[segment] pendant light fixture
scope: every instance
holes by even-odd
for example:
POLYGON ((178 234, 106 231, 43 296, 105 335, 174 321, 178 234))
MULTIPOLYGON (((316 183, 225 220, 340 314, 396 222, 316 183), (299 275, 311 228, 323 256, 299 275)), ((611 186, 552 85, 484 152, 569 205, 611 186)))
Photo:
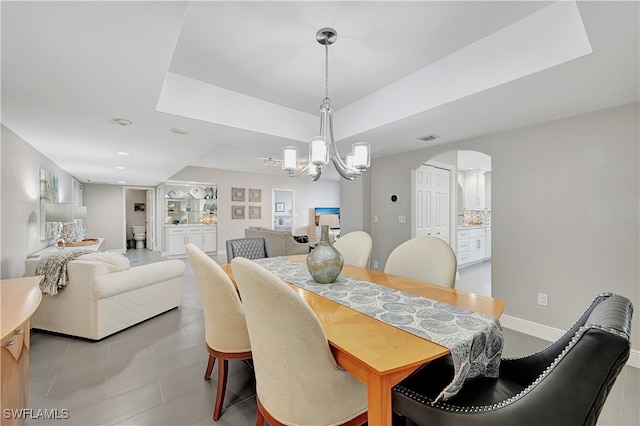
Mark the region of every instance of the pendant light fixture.
POLYGON ((360 142, 352 144, 352 152, 346 155, 343 161, 338 151, 333 134, 333 107, 329 98, 328 90, 329 84, 328 57, 328 47, 337 40, 337 32, 331 28, 321 28, 316 35, 316 40, 325 47, 325 96, 320 107, 321 118, 320 123, 320 134, 311 138, 309 145, 309 158, 307 164, 303 167, 298 166, 299 150, 294 146, 285 146, 282 150, 282 169, 291 176, 299 176, 307 173, 314 181, 318 180, 329 162, 333 163, 340 176, 348 180, 353 180, 370 166, 370 144, 365 142, 360 142))

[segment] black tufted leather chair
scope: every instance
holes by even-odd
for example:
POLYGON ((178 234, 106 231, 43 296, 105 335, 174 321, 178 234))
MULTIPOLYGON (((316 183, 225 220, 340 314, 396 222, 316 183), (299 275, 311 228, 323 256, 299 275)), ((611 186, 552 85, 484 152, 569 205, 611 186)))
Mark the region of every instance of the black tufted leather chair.
POLYGON ((453 369, 448 357, 427 364, 393 388, 394 423, 402 424, 406 418, 408 424, 436 426, 441 425, 492 425, 595 425, 610 389, 629 356, 630 350, 630 331, 633 306, 628 299, 618 295, 602 294, 596 298, 592 304, 567 333, 557 341, 536 354, 521 358, 502 360, 498 378, 485 378, 469 381, 456 396, 447 401, 433 402, 439 392, 452 379, 453 369))
POLYGON ((234 257, 243 257, 249 259, 256 259, 269 257, 268 254, 265 238, 242 238, 238 239, 226 240, 227 256, 229 264, 234 257))

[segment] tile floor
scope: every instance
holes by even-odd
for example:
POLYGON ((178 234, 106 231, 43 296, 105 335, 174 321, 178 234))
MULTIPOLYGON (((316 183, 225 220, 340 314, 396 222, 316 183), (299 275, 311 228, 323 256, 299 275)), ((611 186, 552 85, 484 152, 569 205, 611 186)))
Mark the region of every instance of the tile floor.
MULTIPOLYGON (((36 413, 38 409, 57 409, 60 417, 64 417, 63 409, 68 410, 68 418, 50 419, 38 418, 26 419, 26 425, 253 425, 255 417, 255 388, 252 370, 244 361, 231 361, 223 416, 216 423, 211 418, 215 396, 216 376, 215 369, 210 381, 202 380, 208 356, 204 344, 204 329, 198 289, 193 273, 188 263, 184 278, 184 300, 182 306, 178 308, 98 342, 92 342, 34 331, 32 335, 29 397, 29 405, 36 413)), ((599 420, 599 425, 639 425, 640 421, 638 404, 640 375, 638 369, 625 367, 612 390, 599 420)), ((490 262, 461 269, 458 287, 473 291, 485 293, 490 290, 490 262)), ((505 329, 505 356, 510 357, 529 354, 547 345, 545 341, 505 329)), ((142 249, 134 249, 138 259, 135 265, 161 260, 159 254, 142 249)), ((224 264, 226 258, 214 259, 224 264)))

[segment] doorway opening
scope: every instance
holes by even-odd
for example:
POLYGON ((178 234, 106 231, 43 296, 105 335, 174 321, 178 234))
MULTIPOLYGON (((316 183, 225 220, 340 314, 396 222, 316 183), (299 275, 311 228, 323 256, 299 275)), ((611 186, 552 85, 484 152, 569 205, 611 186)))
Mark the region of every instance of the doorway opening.
POLYGON ((441 238, 448 242, 456 254, 458 262, 458 276, 455 288, 491 296, 491 157, 481 152, 469 150, 456 150, 433 156, 412 172, 412 237, 421 236, 433 236, 441 238))
POLYGON ((291 189, 272 189, 272 218, 273 228, 279 230, 286 230, 295 235, 295 191, 291 189))
POLYGON ((123 187, 124 197, 124 221, 123 219, 124 250, 129 249, 145 249, 153 251, 157 249, 157 242, 155 225, 154 221, 155 201, 155 193, 153 188, 137 187, 123 187))

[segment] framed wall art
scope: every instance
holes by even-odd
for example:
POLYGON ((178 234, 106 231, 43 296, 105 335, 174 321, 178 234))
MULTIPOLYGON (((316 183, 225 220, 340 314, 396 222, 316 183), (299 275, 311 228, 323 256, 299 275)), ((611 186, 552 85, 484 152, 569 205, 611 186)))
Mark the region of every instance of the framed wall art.
POLYGON ((245 206, 239 206, 235 205, 237 206, 232 206, 232 219, 245 219, 245 206))
POLYGON ((49 172, 41 169, 40 172, 40 226, 41 224, 40 237, 41 240, 46 240, 54 236, 57 225, 50 222, 45 222, 45 207, 46 203, 58 203, 58 177, 49 172))
POLYGON ((249 198, 248 202, 261 202, 261 189, 250 189, 248 190, 249 198))
POLYGON ((245 188, 232 188, 232 193, 231 200, 233 201, 240 202, 244 202, 245 200, 245 188))
POLYGON ((285 210, 285 203, 283 202, 276 202, 275 205, 275 212, 284 212, 285 210))
POLYGON ((259 206, 249 206, 249 219, 261 219, 261 207, 259 206))

